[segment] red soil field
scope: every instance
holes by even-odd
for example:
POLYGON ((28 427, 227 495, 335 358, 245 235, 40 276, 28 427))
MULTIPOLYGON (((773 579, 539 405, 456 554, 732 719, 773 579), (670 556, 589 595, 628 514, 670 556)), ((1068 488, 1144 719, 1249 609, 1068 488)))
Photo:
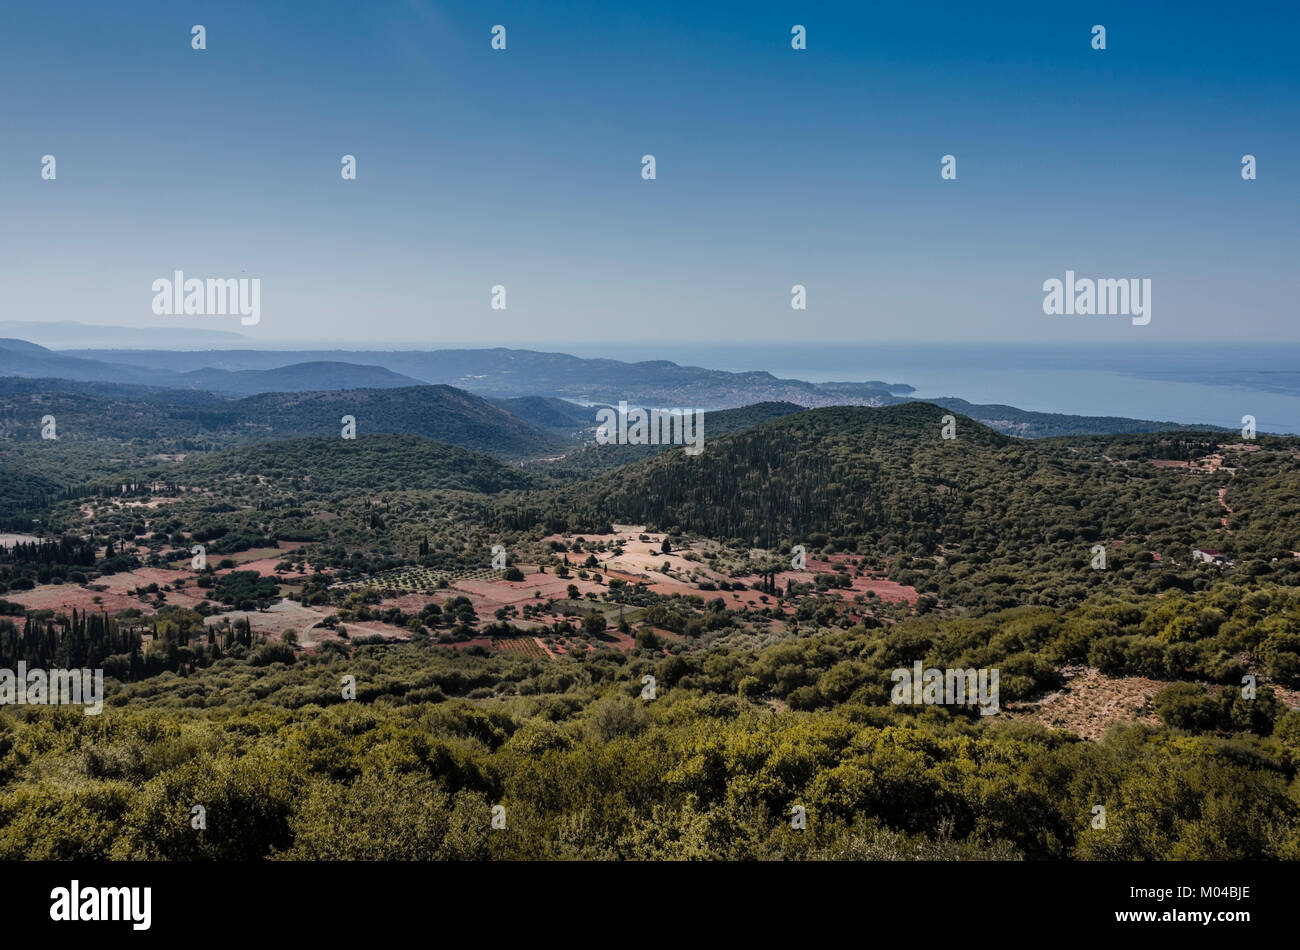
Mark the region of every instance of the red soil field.
POLYGON ((5 598, 34 610, 50 609, 67 612, 73 609, 112 612, 134 607, 149 613, 154 612, 148 601, 129 594, 130 590, 156 583, 161 587, 182 578, 188 585, 184 591, 165 591, 166 603, 193 609, 203 598, 203 590, 194 585, 194 572, 156 568, 140 568, 134 571, 108 575, 94 581, 95 586, 105 586, 107 590, 100 592, 87 589, 75 584, 42 585, 32 590, 9 593, 5 598), (94 597, 99 597, 100 602, 96 605, 94 597))

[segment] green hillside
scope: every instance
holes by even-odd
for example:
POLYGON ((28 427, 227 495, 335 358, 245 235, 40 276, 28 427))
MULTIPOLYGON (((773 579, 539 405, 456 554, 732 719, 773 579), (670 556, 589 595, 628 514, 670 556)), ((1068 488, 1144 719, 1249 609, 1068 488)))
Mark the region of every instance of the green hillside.
POLYGON ((612 522, 643 524, 769 548, 801 543, 820 550, 861 554, 949 602, 984 607, 1076 601, 1093 591, 1153 593, 1172 588, 1191 590, 1206 573, 1190 562, 1193 547, 1214 547, 1241 561, 1238 570, 1295 584, 1300 576, 1300 493, 1300 476, 1296 470, 1297 440, 1262 437, 1248 452, 1230 448, 1240 441, 1220 433, 1144 435, 1071 440, 1016 441, 958 415, 955 440, 941 439, 943 409, 922 402, 881 408, 835 407, 790 415, 708 441, 699 457, 675 450, 521 504, 502 516, 512 528, 539 520, 550 530, 594 530, 612 522), (1194 472, 1155 464, 1205 457, 1227 445, 1234 471, 1194 472), (1094 544, 1107 548, 1107 570, 1091 570, 1094 544), (1230 530, 1220 523, 1229 513, 1217 496, 1221 487, 1231 512, 1230 530))
POLYGON ((400 433, 423 436, 514 460, 556 453, 572 444, 477 396, 449 386, 393 386, 335 391, 271 392, 235 399, 204 392, 95 383, 70 383, 60 380, 26 380, 0 378, 0 439, 16 442, 40 441, 40 419, 49 413, 56 417, 59 440, 67 442, 129 442, 137 448, 161 452, 203 451, 277 438, 311 435, 340 435, 343 415, 354 416, 358 434, 400 433))
POLYGON ((462 491, 488 494, 531 487, 531 479, 519 469, 510 467, 485 455, 417 435, 371 435, 351 440, 339 438, 294 438, 228 450, 186 461, 166 470, 166 476, 175 482, 245 498, 255 486, 300 492, 308 496, 341 493, 369 494, 385 491, 462 491))

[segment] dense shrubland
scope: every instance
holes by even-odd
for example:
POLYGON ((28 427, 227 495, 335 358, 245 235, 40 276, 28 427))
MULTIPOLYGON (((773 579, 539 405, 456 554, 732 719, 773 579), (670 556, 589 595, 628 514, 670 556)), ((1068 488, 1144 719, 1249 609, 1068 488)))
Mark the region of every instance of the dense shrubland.
POLYGON ((1278 703, 1266 679, 1296 663, 1300 594, 1282 587, 1247 592, 1222 584, 1204 595, 1100 604, 1069 610, 1021 608, 973 619, 918 618, 888 628, 821 631, 756 651, 724 648, 695 652, 597 650, 585 660, 544 661, 457 651, 429 643, 331 647, 293 662, 261 666, 229 656, 182 676, 169 672, 115 688, 99 718, 64 708, 0 712, 0 856, 11 858, 850 858, 855 857, 1300 858, 1300 715, 1278 703), (1142 672, 1172 681, 1155 702, 1165 727, 1116 726, 1097 744, 1014 719, 1014 703, 1055 685, 1057 666, 1112 649, 1113 673, 1142 672), (932 666, 1000 666, 1004 715, 982 718, 959 707, 896 707, 889 703, 889 670, 919 659, 932 666), (1241 699, 1238 654, 1265 664, 1257 699, 1241 699), (655 701, 639 698, 646 673, 659 682, 655 701), (1096 803, 1107 808, 1107 830, 1089 826, 1096 803), (191 807, 206 808, 207 830, 191 829, 191 807), (505 806, 506 830, 491 829, 491 807, 505 806), (807 829, 791 828, 791 808, 807 809, 807 829), (343 697, 343 676, 356 677, 355 698, 343 697))

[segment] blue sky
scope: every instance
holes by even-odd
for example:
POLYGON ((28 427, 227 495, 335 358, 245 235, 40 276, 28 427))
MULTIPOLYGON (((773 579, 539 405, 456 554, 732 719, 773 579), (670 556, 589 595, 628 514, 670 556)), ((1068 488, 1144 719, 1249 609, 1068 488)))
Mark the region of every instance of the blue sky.
POLYGON ((1296 295, 1300 210, 1300 15, 1295 4, 1262 4, 1227 13, 1184 3, 918 4, 700 3, 407 3, 11 3, 0 12, 0 82, 6 94, 0 149, 0 268, 6 290, 2 319, 70 320, 128 326, 190 326, 244 332, 255 342, 490 343, 651 340, 823 340, 1176 342, 1300 340, 1296 295), (194 277, 260 277, 262 323, 241 329, 237 317, 154 317, 150 283, 179 269, 194 277), (1125 317, 1045 317, 1041 282, 1070 268, 1081 276, 1152 279, 1152 323, 1136 328, 1125 317), (1241 154, 1257 155, 1259 180, 1241 180, 1241 154), (957 181, 939 179, 941 155, 957 156, 957 181), (808 310, 790 310, 792 284, 808 287, 808 310), (490 50, 490 27, 507 26, 508 50, 490 50), (508 310, 489 309, 492 285, 507 286, 508 310), (358 180, 340 179, 341 155, 357 156, 358 180), (658 180, 641 180, 640 156, 656 155, 658 180), (43 154, 56 155, 58 180, 40 180, 43 154), (793 24, 807 27, 808 50, 789 48, 793 24), (191 25, 207 27, 207 50, 190 49, 191 25), (1107 50, 1090 48, 1092 25, 1107 26, 1107 50))

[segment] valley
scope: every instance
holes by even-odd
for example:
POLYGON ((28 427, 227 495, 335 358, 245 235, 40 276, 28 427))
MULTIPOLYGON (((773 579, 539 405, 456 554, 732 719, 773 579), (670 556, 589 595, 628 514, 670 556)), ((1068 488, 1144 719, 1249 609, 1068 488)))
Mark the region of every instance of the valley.
POLYGON ((227 395, 125 384, 1 379, 0 664, 100 667, 107 683, 103 718, 0 709, 0 853, 99 858, 402 857, 410 844, 325 834, 336 824, 400 821, 410 801, 432 802, 446 821, 417 839, 420 854, 450 857, 847 857, 887 846, 1009 859, 1221 857, 1199 817, 1233 800, 1234 847, 1254 857, 1295 857, 1300 731, 1300 440, 1175 427, 1147 433, 1120 419, 1054 423, 1070 435, 1018 439, 957 411, 954 440, 943 438, 949 406, 910 400, 813 408, 773 401, 707 412, 700 455, 653 445, 596 444, 593 413, 549 392, 489 399, 445 384, 227 395), (960 705, 893 705, 889 672, 920 662, 938 669, 999 671, 1000 711, 985 718, 960 705), (267 812, 262 832, 179 837, 158 822, 197 795, 220 810, 267 812), (504 800, 523 828, 512 838, 450 834, 459 814, 504 800), (796 802, 816 817, 814 834, 792 837, 779 818, 796 802), (1087 825, 1094 799, 1105 799, 1120 835, 1096 836, 1087 825), (42 816, 69 813, 92 832, 68 838, 42 816), (31 419, 56 415, 58 439, 42 439, 31 419), (1223 563, 1203 563, 1196 550, 1222 552, 1223 563), (1153 809, 1164 831, 1142 832, 1153 809))

